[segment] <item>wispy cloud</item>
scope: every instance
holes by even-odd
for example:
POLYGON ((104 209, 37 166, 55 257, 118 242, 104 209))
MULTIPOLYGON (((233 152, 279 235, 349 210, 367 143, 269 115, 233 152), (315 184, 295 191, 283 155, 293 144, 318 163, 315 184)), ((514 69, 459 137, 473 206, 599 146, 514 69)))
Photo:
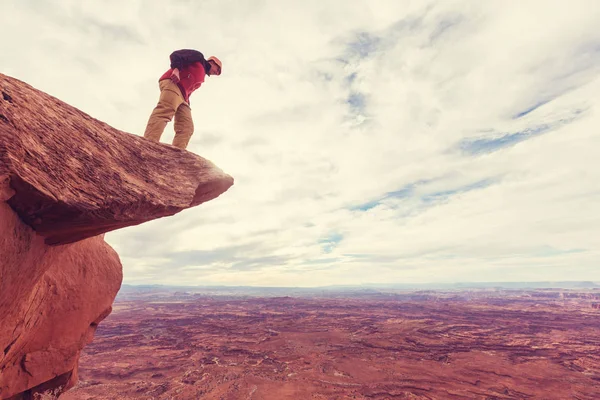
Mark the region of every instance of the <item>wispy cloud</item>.
POLYGON ((430 45, 447 35, 462 22, 464 21, 464 17, 459 13, 454 14, 446 15, 441 17, 433 31, 429 34, 430 45))
MULTIPOLYGON (((507 133, 495 134, 491 137, 477 138, 470 138, 462 140, 458 146, 465 154, 476 155, 497 151, 517 144, 518 143, 552 131, 570 123, 582 116, 583 110, 577 109, 572 111, 570 116, 566 117, 554 122, 550 122, 539 125, 534 125, 517 132, 511 133, 507 133)), ((521 112, 521 117, 532 112, 544 104, 539 104, 534 107, 521 112)))

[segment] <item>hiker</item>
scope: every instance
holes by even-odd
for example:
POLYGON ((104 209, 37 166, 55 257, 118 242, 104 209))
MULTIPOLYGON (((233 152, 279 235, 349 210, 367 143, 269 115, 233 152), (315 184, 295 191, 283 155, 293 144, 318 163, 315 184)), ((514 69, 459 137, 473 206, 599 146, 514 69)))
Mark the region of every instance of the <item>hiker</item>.
POLYGON ((175 134, 172 145, 182 149, 186 148, 193 133, 194 127, 192 118, 189 98, 192 93, 201 86, 205 79, 205 75, 221 75, 221 62, 217 57, 211 56, 206 60, 201 52, 188 49, 181 49, 173 52, 170 56, 170 69, 163 74, 159 79, 160 96, 157 104, 150 115, 145 132, 144 137, 152 141, 158 142, 168 122, 175 118, 174 125, 175 134))

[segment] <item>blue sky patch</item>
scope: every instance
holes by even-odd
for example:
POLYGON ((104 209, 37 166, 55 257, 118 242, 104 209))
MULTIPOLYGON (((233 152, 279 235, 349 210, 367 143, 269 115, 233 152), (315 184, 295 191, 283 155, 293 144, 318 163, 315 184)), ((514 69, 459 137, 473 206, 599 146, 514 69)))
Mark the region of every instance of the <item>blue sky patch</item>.
POLYGON ((444 198, 447 198, 460 193, 464 193, 475 190, 487 188, 498 181, 495 179, 490 178, 488 179, 484 179, 455 189, 437 192, 432 193, 426 195, 421 198, 424 202, 428 203, 432 203, 444 198))
MULTIPOLYGON (((420 200, 427 204, 434 203, 457 194, 486 188, 494 184, 498 181, 496 178, 487 178, 462 186, 453 189, 430 193, 424 194, 419 196, 420 200)), ((379 199, 356 206, 351 208, 352 211, 367 211, 376 207, 386 200, 391 199, 400 199, 418 196, 415 189, 434 180, 422 180, 408 185, 396 191, 389 192, 379 199)))
POLYGON ((465 140, 461 142, 459 146, 462 152, 471 155, 476 155, 494 152, 504 148, 509 147, 534 136, 536 136, 548 130, 542 130, 535 132, 525 130, 525 131, 505 135, 495 138, 486 138, 471 140, 465 140))
POLYGON ((353 56, 356 58, 362 59, 366 58, 374 52, 376 51, 381 41, 379 37, 373 35, 367 32, 361 32, 356 35, 355 39, 348 44, 348 49, 349 55, 353 56))
POLYGON ((559 249, 549 246, 542 246, 533 253, 531 257, 551 257, 563 255, 574 254, 582 253, 586 251, 585 249, 576 248, 564 250, 559 249))
POLYGON ((347 104, 348 104, 352 113, 356 114, 360 114, 364 113, 365 109, 365 95, 361 93, 357 92, 351 92, 347 100, 347 104))
MULTIPOLYGON (((470 155, 477 155, 491 153, 517 144, 518 143, 549 132, 554 129, 568 124, 579 118, 584 111, 581 109, 574 109, 570 117, 561 119, 554 123, 542 124, 512 133, 506 133, 496 137, 490 138, 465 139, 458 144, 459 150, 465 154, 470 155)), ((533 111, 544 104, 539 103, 521 112, 520 115, 522 116, 533 111)))
POLYGON ((411 196, 415 187, 418 183, 413 183, 406 186, 396 191, 389 192, 385 194, 382 198, 370 202, 364 203, 358 206, 351 208, 351 210, 356 211, 367 211, 379 205, 383 201, 390 198, 407 198, 411 196))
POLYGON ((552 99, 548 99, 537 102, 537 103, 522 111, 513 116, 513 119, 518 119, 523 117, 527 115, 541 107, 546 104, 550 102, 552 99))
POLYGON ((357 74, 358 73, 354 72, 350 74, 345 78, 345 81, 348 86, 351 86, 354 82, 357 76, 357 74))
POLYGON ((336 232, 331 234, 325 238, 321 239, 319 242, 322 246, 325 253, 329 253, 340 243, 344 236, 336 232))

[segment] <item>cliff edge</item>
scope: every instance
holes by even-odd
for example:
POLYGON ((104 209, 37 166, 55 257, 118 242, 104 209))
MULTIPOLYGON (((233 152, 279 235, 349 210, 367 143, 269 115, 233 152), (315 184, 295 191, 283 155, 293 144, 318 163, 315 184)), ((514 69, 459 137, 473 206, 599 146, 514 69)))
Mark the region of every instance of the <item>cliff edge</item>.
POLYGON ((165 144, 155 143, 111 127, 71 106, 16 79, 0 74, 0 399, 26 399, 37 393, 59 393, 73 386, 77 379, 77 365, 80 351, 92 340, 96 326, 111 313, 111 306, 122 282, 122 267, 118 255, 103 239, 106 232, 174 214, 218 197, 233 185, 233 178, 206 159, 165 144))

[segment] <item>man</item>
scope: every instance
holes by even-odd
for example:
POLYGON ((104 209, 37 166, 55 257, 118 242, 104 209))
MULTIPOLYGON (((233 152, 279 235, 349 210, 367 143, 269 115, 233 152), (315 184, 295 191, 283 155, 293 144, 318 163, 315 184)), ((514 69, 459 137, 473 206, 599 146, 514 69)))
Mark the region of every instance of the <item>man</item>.
POLYGON ((205 60, 203 54, 197 50, 183 49, 172 52, 170 56, 170 69, 159 78, 160 95, 158 103, 150 115, 145 132, 144 137, 152 141, 158 142, 168 122, 175 118, 174 125, 175 135, 172 145, 182 149, 186 148, 193 133, 194 127, 192 119, 189 97, 204 81, 206 75, 220 75, 222 65, 220 60, 213 56, 205 60))

